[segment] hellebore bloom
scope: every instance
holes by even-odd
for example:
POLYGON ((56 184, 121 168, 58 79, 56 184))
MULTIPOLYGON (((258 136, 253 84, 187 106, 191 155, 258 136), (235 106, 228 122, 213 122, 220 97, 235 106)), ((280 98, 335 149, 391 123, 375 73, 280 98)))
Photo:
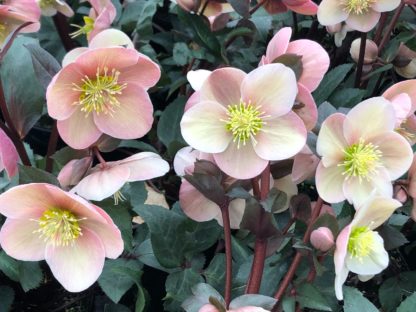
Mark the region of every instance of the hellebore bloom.
POLYGON ((17 174, 18 170, 17 163, 19 159, 18 153, 12 141, 0 127, 0 172, 5 169, 10 179, 17 174))
POLYGON ((378 194, 388 197, 393 195, 391 181, 397 179, 407 171, 412 161, 412 150, 408 142, 399 134, 394 131, 396 120, 394 109, 389 101, 381 97, 375 97, 362 102, 356 106, 346 115, 338 113, 329 116, 323 123, 317 141, 317 151, 322 157, 316 172, 316 184, 318 192, 323 199, 330 203, 340 202, 346 199, 357 206, 375 190, 378 194))
POLYGON ((117 204, 119 194, 117 193, 123 186, 126 182, 142 181, 162 176, 169 171, 169 164, 158 155, 150 152, 142 152, 131 156, 119 161, 108 162, 96 165, 87 174, 71 191, 76 193, 84 198, 89 200, 100 201, 114 194, 117 204))
POLYGON ((397 208, 401 206, 401 203, 391 198, 372 196, 358 208, 356 213, 352 222, 341 231, 337 238, 334 256, 335 271, 336 275, 335 280, 335 292, 338 300, 343 300, 342 286, 346 280, 349 272, 350 271, 359 275, 360 280, 364 281, 368 280, 385 269, 388 265, 389 257, 384 247, 384 242, 381 236, 374 230, 386 221, 397 208))
POLYGON ((297 92, 296 79, 292 70, 281 64, 269 64, 258 68, 247 74, 236 68, 223 68, 213 71, 204 82, 198 94, 199 101, 185 111, 181 123, 182 135, 189 145, 202 152, 212 153, 216 163, 220 169, 230 176, 239 179, 248 179, 256 176, 264 170, 270 160, 283 160, 293 156, 302 149, 306 141, 306 130, 302 121, 295 113, 291 112, 297 92))
POLYGON ((68 17, 72 17, 74 15, 74 11, 72 9, 65 1, 61 0, 36 0, 36 1, 39 6, 41 10, 42 15, 47 16, 53 16, 57 14, 57 12, 58 12, 68 17))
POLYGON ((326 29, 328 33, 334 35, 334 42, 337 47, 341 47, 342 45, 342 43, 345 38, 348 32, 353 30, 347 25, 343 22, 344 23, 338 23, 334 25, 326 26, 326 29))
POLYGON ((409 141, 412 145, 416 143, 416 118, 415 114, 416 108, 416 80, 407 80, 395 84, 389 88, 384 92, 382 96, 387 99, 391 102, 395 111, 396 119, 395 130, 409 141))
POLYGON ((0 195, 0 213, 7 217, 6 221, 0 230, 0 244, 4 251, 10 256, 16 259, 26 261, 35 261, 46 260, 53 274, 66 290, 73 292, 83 291, 89 287, 97 280, 103 269, 105 257, 115 259, 123 252, 123 241, 119 230, 104 210, 88 202, 76 195, 68 193, 55 186, 43 183, 33 183, 14 187, 0 195))
POLYGON ((402 43, 399 48, 398 53, 394 60, 393 61, 394 68, 396 72, 397 73, 401 76, 408 79, 411 79, 416 77, 416 52, 410 49, 405 45, 402 43))
POLYGON ((331 26, 345 21, 350 28, 363 32, 367 32, 374 28, 378 21, 382 12, 387 12, 395 9, 400 5, 400 0, 322 0, 319 6, 317 14, 318 20, 323 26, 331 26))
POLYGON ((70 161, 62 168, 57 177, 58 180, 62 188, 67 189, 72 186, 74 186, 78 183, 91 167, 93 159, 90 155, 81 159, 74 159, 70 161))
POLYGON ((153 107, 146 90, 156 84, 160 76, 160 70, 157 64, 152 61, 146 56, 132 49, 121 47, 102 48, 90 49, 80 55, 71 63, 61 69, 54 77, 48 87, 46 93, 48 112, 51 117, 58 120, 57 126, 62 139, 70 146, 76 149, 83 149, 88 147, 92 144, 104 133, 119 139, 130 139, 142 137, 150 130, 153 122, 153 107))
POLYGON ((318 6, 311 0, 266 0, 263 5, 264 9, 270 14, 275 14, 287 12, 289 10, 290 10, 299 14, 306 15, 317 15, 318 6))
MULTIPOLYGON (((377 44, 373 41, 368 39, 366 39, 365 49, 364 56, 364 64, 370 64, 374 63, 377 58, 378 54, 378 48, 377 44)), ((352 42, 350 50, 350 54, 353 60, 357 63, 358 63, 360 51, 361 40, 362 39, 358 38, 352 42)))
POLYGON ((297 69, 298 92, 296 100, 296 103, 302 106, 294 110, 304 121, 307 130, 312 130, 316 124, 318 116, 316 104, 311 94, 319 85, 328 69, 330 61, 327 52, 317 43, 313 41, 305 39, 297 40, 290 42, 290 38, 292 34, 292 29, 288 26, 278 31, 271 40, 267 46, 266 55, 261 58, 260 65, 275 63, 283 63, 290 58, 298 58, 300 65, 297 69))

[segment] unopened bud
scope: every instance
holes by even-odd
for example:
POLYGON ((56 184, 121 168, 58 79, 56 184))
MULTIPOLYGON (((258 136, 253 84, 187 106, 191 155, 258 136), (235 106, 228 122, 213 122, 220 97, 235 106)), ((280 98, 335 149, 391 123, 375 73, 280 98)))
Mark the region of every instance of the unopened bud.
POLYGON ((312 246, 319 250, 323 252, 325 252, 332 248, 334 244, 334 237, 331 230, 329 228, 325 227, 319 227, 319 228, 312 231, 310 239, 312 246))
POLYGON ((401 186, 397 185, 394 188, 394 198, 398 200, 400 202, 404 204, 407 201, 408 197, 406 192, 401 186))
MULTIPOLYGON (((374 62, 377 58, 378 52, 378 47, 377 45, 374 41, 366 39, 366 43, 364 57, 364 64, 370 64, 374 62)), ((362 39, 358 38, 352 42, 350 50, 351 57, 352 57, 354 61, 358 63, 360 51, 361 40, 362 39)))
POLYGON ((393 62, 395 71, 401 76, 405 78, 411 79, 416 77, 416 52, 410 49, 402 43, 399 48, 398 53, 394 61, 393 62))

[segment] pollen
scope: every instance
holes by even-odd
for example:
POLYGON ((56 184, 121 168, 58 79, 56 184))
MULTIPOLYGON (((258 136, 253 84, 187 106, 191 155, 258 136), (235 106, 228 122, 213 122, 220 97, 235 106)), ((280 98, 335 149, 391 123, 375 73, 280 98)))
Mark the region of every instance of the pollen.
POLYGON ((237 146, 239 149, 241 145, 246 145, 247 141, 251 139, 255 144, 256 142, 255 137, 265 124, 264 117, 265 119, 264 112, 259 111, 260 107, 253 106, 250 102, 248 104, 240 100, 240 103, 236 105, 232 105, 228 106, 228 112, 227 110, 228 119, 223 121, 227 122, 226 123, 226 129, 233 134, 233 142, 237 142, 237 146))
POLYGON ((101 70, 99 67, 94 78, 86 76, 82 79, 82 85, 73 84, 73 90, 80 92, 79 100, 73 104, 81 107, 81 111, 85 112, 87 117, 91 112, 108 114, 112 115, 115 111, 116 108, 120 106, 120 103, 117 96, 122 94, 122 90, 126 88, 127 84, 120 84, 118 81, 120 72, 113 69, 110 71, 106 66, 101 70))
POLYGON ((344 4, 346 12, 351 13, 358 15, 364 14, 368 12, 373 4, 375 3, 375 0, 343 0, 342 3, 344 4))
POLYGON ((35 233, 39 233, 41 238, 43 238, 45 242, 53 244, 55 246, 64 246, 73 245, 75 241, 78 237, 82 235, 82 231, 79 225, 79 221, 86 219, 84 218, 80 219, 75 216, 72 212, 65 210, 57 208, 51 208, 46 210, 43 214, 37 221, 39 225, 39 229, 33 232, 35 233))
POLYGON ((346 175, 346 179, 353 177, 358 177, 360 181, 364 178, 369 179, 370 175, 376 173, 378 168, 381 166, 381 160, 382 153, 377 149, 379 148, 371 143, 365 143, 363 139, 360 139, 359 143, 351 145, 344 150, 344 161, 338 165, 344 167, 343 175, 346 175))
POLYGON ((347 248, 349 253, 352 257, 356 257, 361 259, 368 256, 371 252, 374 244, 374 232, 364 225, 363 227, 357 227, 353 229, 350 235, 347 248))

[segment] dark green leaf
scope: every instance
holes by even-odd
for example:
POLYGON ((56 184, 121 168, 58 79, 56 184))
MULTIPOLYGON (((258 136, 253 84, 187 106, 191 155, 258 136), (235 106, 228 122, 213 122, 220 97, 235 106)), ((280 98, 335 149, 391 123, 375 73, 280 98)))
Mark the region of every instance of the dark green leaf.
POLYGON ((285 206, 286 204, 287 199, 287 195, 285 192, 281 191, 276 188, 272 188, 268 194, 266 199, 265 200, 261 202, 262 207, 268 212, 273 213, 281 211, 285 206))
POLYGON ((344 299, 344 311, 347 312, 378 312, 378 310, 368 299, 364 297, 360 291, 354 288, 345 286, 343 287, 344 299))
POLYGON ((416 307, 416 293, 411 294, 406 300, 401 303, 397 310, 397 312, 414 312, 416 307))
POLYGON ((408 243, 408 241, 404 235, 397 229, 394 227, 387 225, 382 225, 378 230, 378 232, 381 236, 383 238, 384 242, 385 249, 389 251, 390 250, 395 249, 407 243, 408 243))
POLYGON ((19 183, 21 184, 36 183, 46 183, 58 186, 60 185, 59 182, 55 176, 43 170, 33 167, 29 167, 21 165, 19 165, 19 183))
POLYGON ((303 71, 302 59, 301 55, 286 53, 288 54, 283 54, 278 57, 271 62, 274 63, 280 63, 288 67, 293 70, 298 81, 301 76, 303 71))
POLYGON ((306 308, 315 309, 323 311, 332 311, 332 310, 328 302, 325 298, 316 287, 311 284, 304 283, 297 287, 296 296, 296 300, 298 301, 302 308, 306 308))
POLYGON ((0 311, 6 312, 7 311, 11 311, 11 307, 15 297, 13 289, 10 287, 2 285, 0 285, 0 311))
POLYGON ((231 4, 231 5, 236 12, 242 16, 242 17, 247 18, 249 17, 250 3, 250 1, 248 0, 227 0, 228 3, 231 4))
POLYGON ((340 90, 333 93, 329 99, 329 102, 333 104, 337 107, 345 107, 349 108, 354 106, 361 102, 367 91, 365 90, 358 89, 352 88, 347 88, 343 89, 340 89, 340 90))
POLYGON ((379 289, 379 299, 382 306, 386 311, 395 311, 396 307, 398 306, 405 296, 407 296, 411 293, 416 291, 416 274, 415 270, 410 272, 403 272, 398 275, 385 280, 379 289))

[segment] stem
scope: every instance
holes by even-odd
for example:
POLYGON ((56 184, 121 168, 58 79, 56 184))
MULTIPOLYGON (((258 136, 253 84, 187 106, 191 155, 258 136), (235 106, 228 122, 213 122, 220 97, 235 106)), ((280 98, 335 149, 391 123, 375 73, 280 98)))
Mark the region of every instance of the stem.
POLYGON ((405 4, 403 0, 402 0, 400 5, 397 9, 389 25, 389 26, 382 39, 379 46, 379 56, 387 43, 390 37, 391 33, 395 26, 396 25, 401 13, 405 6, 405 4))
POLYGON ((355 80, 355 88, 359 88, 360 87, 362 74, 364 62, 365 52, 366 45, 367 33, 363 32, 361 34, 360 49, 359 58, 357 66, 357 70, 355 80))
POLYGON ((53 20, 58 33, 61 40, 66 50, 69 51, 77 47, 75 43, 69 35, 70 31, 66 18, 64 15, 58 12, 57 14, 53 16, 53 20))
POLYGON ((101 164, 105 166, 106 165, 106 161, 105 161, 97 147, 93 147, 93 150, 94 154, 100 163, 101 164))
MULTIPOLYGON (((277 302, 271 311, 273 312, 277 311, 280 305, 282 298, 294 276, 297 269, 301 261, 302 255, 301 251, 297 251, 295 256, 290 267, 281 284, 277 292, 275 293, 274 298, 277 299, 277 302)), ((309 242, 310 236, 314 222, 318 217, 320 213, 323 204, 323 200, 319 197, 314 209, 307 229, 304 235, 303 240, 305 244, 309 242)))
POLYGON ((258 2, 249 12, 250 15, 254 14, 266 1, 267 0, 258 0, 258 2))
POLYGON ((220 206, 222 215, 224 231, 225 250, 226 260, 226 268, 225 287, 225 291, 224 289, 226 307, 228 310, 231 299, 232 277, 232 258, 231 235, 230 221, 229 212, 229 201, 227 200, 224 204, 220 206))
POLYGON ((46 161, 45 170, 48 172, 52 172, 53 166, 53 159, 50 157, 55 153, 59 136, 57 128, 57 124, 55 120, 54 123, 49 140, 48 145, 46 157, 46 161))
POLYGON ((381 15, 381 16, 375 35, 373 41, 378 45, 380 42, 382 34, 386 21, 387 21, 388 13, 384 12, 381 15))
POLYGON ((297 14, 294 12, 292 12, 293 21, 294 27, 294 34, 296 37, 299 31, 298 26, 297 14))

